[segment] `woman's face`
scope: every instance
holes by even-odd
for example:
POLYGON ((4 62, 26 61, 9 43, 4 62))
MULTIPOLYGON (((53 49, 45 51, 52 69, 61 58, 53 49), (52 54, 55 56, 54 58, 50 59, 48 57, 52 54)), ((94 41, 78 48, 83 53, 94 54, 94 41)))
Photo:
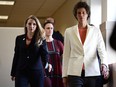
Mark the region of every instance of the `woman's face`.
POLYGON ((30 33, 34 33, 37 27, 37 25, 35 21, 36 20, 30 19, 29 18, 26 25, 27 29, 27 32, 30 33))
POLYGON ((83 23, 88 21, 87 20, 88 15, 85 8, 80 8, 78 9, 77 10, 77 18, 79 23, 83 23))
POLYGON ((47 37, 48 35, 48 37, 53 35, 53 31, 54 27, 53 24, 49 23, 47 24, 46 24, 44 28, 46 35, 47 37))

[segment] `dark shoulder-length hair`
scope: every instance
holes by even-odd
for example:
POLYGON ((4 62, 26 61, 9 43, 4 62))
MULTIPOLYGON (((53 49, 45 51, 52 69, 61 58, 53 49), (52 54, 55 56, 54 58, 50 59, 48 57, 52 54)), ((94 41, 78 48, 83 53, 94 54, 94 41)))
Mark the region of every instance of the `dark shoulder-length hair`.
POLYGON ((73 10, 73 14, 76 19, 77 19, 77 10, 81 8, 84 8, 86 11, 88 15, 87 20, 90 16, 90 9, 89 5, 85 2, 83 1, 79 1, 81 2, 76 3, 73 10))
POLYGON ((38 45, 41 45, 42 43, 42 42, 45 38, 45 34, 44 29, 43 29, 39 20, 36 16, 32 15, 31 15, 26 19, 24 27, 25 31, 25 34, 27 34, 27 29, 26 25, 29 19, 33 19, 36 23, 37 26, 34 34, 33 39, 35 39, 35 40, 38 45), (40 44, 40 43, 41 43, 41 44, 40 44))
POLYGON ((54 23, 53 22, 48 20, 49 21, 46 21, 43 25, 44 30, 46 25, 47 24, 52 24, 54 28, 54 23))

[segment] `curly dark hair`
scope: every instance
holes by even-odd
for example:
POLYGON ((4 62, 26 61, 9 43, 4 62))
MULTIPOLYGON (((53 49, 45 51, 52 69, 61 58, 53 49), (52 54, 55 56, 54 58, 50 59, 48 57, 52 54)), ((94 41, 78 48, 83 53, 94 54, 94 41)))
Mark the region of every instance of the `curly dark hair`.
POLYGON ((73 14, 76 19, 77 19, 77 10, 81 8, 84 8, 86 11, 88 15, 87 20, 90 16, 90 8, 88 4, 85 2, 81 1, 77 3, 76 3, 73 10, 73 14))

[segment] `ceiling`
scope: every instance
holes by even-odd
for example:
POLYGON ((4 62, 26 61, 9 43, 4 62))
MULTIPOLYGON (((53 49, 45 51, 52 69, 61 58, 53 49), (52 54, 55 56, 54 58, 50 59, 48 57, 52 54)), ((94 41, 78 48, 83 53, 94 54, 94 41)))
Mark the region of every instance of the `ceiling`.
POLYGON ((0 5, 0 15, 7 15, 9 16, 8 20, 0 20, 0 27, 22 27, 24 24, 24 22, 29 15, 34 15, 42 22, 44 21, 46 17, 52 16, 57 10, 58 9, 67 1, 65 0, 15 0, 15 4, 12 6, 6 6, 0 5))

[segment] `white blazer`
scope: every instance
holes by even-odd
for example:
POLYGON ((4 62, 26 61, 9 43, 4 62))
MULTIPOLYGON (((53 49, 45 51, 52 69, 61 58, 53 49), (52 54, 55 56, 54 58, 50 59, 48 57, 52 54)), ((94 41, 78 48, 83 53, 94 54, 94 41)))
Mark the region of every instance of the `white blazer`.
POLYGON ((76 25, 72 27, 66 29, 64 36, 64 45, 63 62, 63 68, 62 68, 63 70, 62 77, 67 77, 68 75, 81 76, 82 66, 84 62, 85 72, 85 76, 99 76, 100 74, 100 70, 97 56, 97 52, 96 51, 98 50, 99 55, 101 59, 101 63, 104 64, 106 64, 108 67, 107 61, 107 57, 106 53, 105 46, 102 35, 100 29, 99 29, 94 26, 87 25, 87 31, 86 38, 83 46, 82 44, 79 33, 78 29, 78 25, 76 25))

